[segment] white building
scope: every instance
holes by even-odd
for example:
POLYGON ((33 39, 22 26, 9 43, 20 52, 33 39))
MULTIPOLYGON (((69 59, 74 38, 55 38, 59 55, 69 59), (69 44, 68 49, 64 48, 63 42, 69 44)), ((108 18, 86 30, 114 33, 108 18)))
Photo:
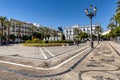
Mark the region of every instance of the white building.
POLYGON ((108 33, 112 30, 108 30, 106 31, 105 31, 101 34, 103 35, 110 34, 108 33))
MULTIPOLYGON (((91 27, 90 25, 86 26, 81 26, 78 24, 73 26, 67 27, 65 27, 64 32, 66 40, 74 40, 75 39, 75 35, 76 35, 74 31, 75 27, 76 28, 82 31, 82 32, 86 32, 86 33, 90 34, 91 30, 90 26, 91 27)), ((95 25, 92 25, 92 33, 94 34, 95 25)))

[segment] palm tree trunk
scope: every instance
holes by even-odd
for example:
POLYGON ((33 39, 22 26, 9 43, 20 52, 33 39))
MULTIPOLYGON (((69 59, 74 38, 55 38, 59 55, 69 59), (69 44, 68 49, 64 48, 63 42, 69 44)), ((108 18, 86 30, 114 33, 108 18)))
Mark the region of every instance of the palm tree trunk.
POLYGON ((8 42, 7 40, 8 44, 10 41, 10 39, 9 32, 10 34, 9 30, 10 28, 8 26, 8 42))
POLYGON ((98 36, 97 41, 99 45, 99 30, 98 32, 98 36))
POLYGON ((55 40, 55 35, 54 37, 54 42, 55 40))
POLYGON ((2 28, 2 32, 1 39, 1 45, 3 42, 3 29, 4 31, 3 26, 3 21, 1 24, 2 28))

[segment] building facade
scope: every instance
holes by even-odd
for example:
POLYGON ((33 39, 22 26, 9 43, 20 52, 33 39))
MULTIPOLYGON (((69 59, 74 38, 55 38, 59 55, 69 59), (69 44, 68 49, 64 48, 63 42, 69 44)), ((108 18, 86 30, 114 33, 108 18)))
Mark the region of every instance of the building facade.
MULTIPOLYGON (((48 38, 44 38, 44 40, 59 40, 62 38, 58 35, 60 35, 60 33, 52 27, 46 27, 35 23, 31 23, 25 22, 19 20, 13 19, 12 18, 7 20, 8 21, 9 21, 11 25, 10 25, 8 29, 8 26, 3 26, 3 35, 5 38, 3 42, 9 41, 7 40, 8 38, 8 36, 13 35, 15 36, 15 42, 17 42, 22 41, 22 37, 24 36, 28 36, 29 37, 33 35, 34 35, 35 32, 43 34, 45 34, 46 32, 45 28, 46 29, 48 30, 46 31, 50 31, 48 32, 47 33, 49 33, 50 37, 48 38), (41 28, 43 29, 40 29, 41 28)), ((0 34, 2 34, 2 27, 0 23, 0 34)), ((2 38, 0 35, 0 41, 1 43, 1 38, 2 38)))
MULTIPOLYGON (((81 31, 84 32, 89 33, 87 34, 92 34, 90 33, 91 31, 91 27, 90 29, 91 26, 90 25, 86 26, 80 26, 78 23, 77 25, 65 27, 64 32, 66 40, 74 40, 76 36, 74 29, 76 28, 81 31)), ((94 32, 95 26, 96 25, 92 25, 92 33, 95 34, 94 32)))
POLYGON ((10 30, 10 34, 14 34, 16 36, 20 35, 19 36, 21 37, 26 35, 27 36, 33 35, 31 34, 33 33, 32 30, 33 24, 31 23, 24 22, 13 19, 10 19, 11 25, 10 30))
POLYGON ((0 38, 0 42, 1 42, 1 38, 2 40, 2 44, 3 43, 7 41, 8 41, 8 37, 10 37, 10 35, 14 35, 15 36, 15 40, 16 42, 21 41, 22 41, 22 37, 24 36, 28 36, 28 37, 32 35, 36 30, 34 30, 32 29, 34 25, 31 23, 21 21, 14 19, 11 18, 11 19, 6 20, 10 22, 10 25, 8 26, 4 25, 2 29, 2 27, 0 24, 1 29, 0 27, 0 35, 1 33, 2 34, 2 31, 3 31, 3 39, 2 38, 2 35, 1 36, 0 38))

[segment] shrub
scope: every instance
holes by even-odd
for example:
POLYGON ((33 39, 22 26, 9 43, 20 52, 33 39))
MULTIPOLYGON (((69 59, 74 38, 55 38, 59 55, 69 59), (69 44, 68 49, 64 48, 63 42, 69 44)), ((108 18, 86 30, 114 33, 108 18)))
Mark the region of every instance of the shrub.
POLYGON ((47 40, 43 43, 48 43, 50 41, 47 40))
POLYGON ((32 41, 34 41, 35 37, 33 35, 32 37, 32 41))
POLYGON ((43 44, 39 43, 24 43, 23 46, 36 47, 40 47, 53 46, 61 46, 63 44, 61 43, 57 43, 49 44, 51 43, 46 44, 42 43, 43 44))
POLYGON ((33 42, 38 43, 40 42, 39 38, 35 38, 34 37, 33 42))
POLYGON ((34 42, 30 40, 26 40, 25 43, 32 43, 34 42))
POLYGON ((49 43, 73 43, 73 41, 70 41, 63 40, 59 41, 49 41, 49 43))

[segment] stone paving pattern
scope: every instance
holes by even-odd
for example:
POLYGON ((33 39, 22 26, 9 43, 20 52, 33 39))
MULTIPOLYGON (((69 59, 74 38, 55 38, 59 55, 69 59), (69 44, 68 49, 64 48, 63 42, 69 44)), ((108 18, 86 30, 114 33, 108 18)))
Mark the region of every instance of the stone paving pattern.
MULTIPOLYGON (((110 41, 106 42, 103 41, 90 53, 85 57, 83 56, 91 50, 89 50, 87 51, 82 54, 81 54, 72 60, 61 67, 57 69, 53 70, 43 71, 45 70, 39 70, 27 68, 16 66, 14 66, 6 64, 0 63, 0 79, 3 80, 120 80, 120 57, 114 50, 110 45, 110 44, 119 52, 120 52, 119 47, 120 49, 120 44, 115 43, 110 41), (74 63, 78 62, 78 64, 77 64, 74 63), (74 66, 73 66, 74 64, 76 65, 74 66), (82 61, 79 61, 80 60, 82 61), (72 66, 74 67, 71 67, 72 66)), ((2 50, 3 46, 1 49, 2 50)))

